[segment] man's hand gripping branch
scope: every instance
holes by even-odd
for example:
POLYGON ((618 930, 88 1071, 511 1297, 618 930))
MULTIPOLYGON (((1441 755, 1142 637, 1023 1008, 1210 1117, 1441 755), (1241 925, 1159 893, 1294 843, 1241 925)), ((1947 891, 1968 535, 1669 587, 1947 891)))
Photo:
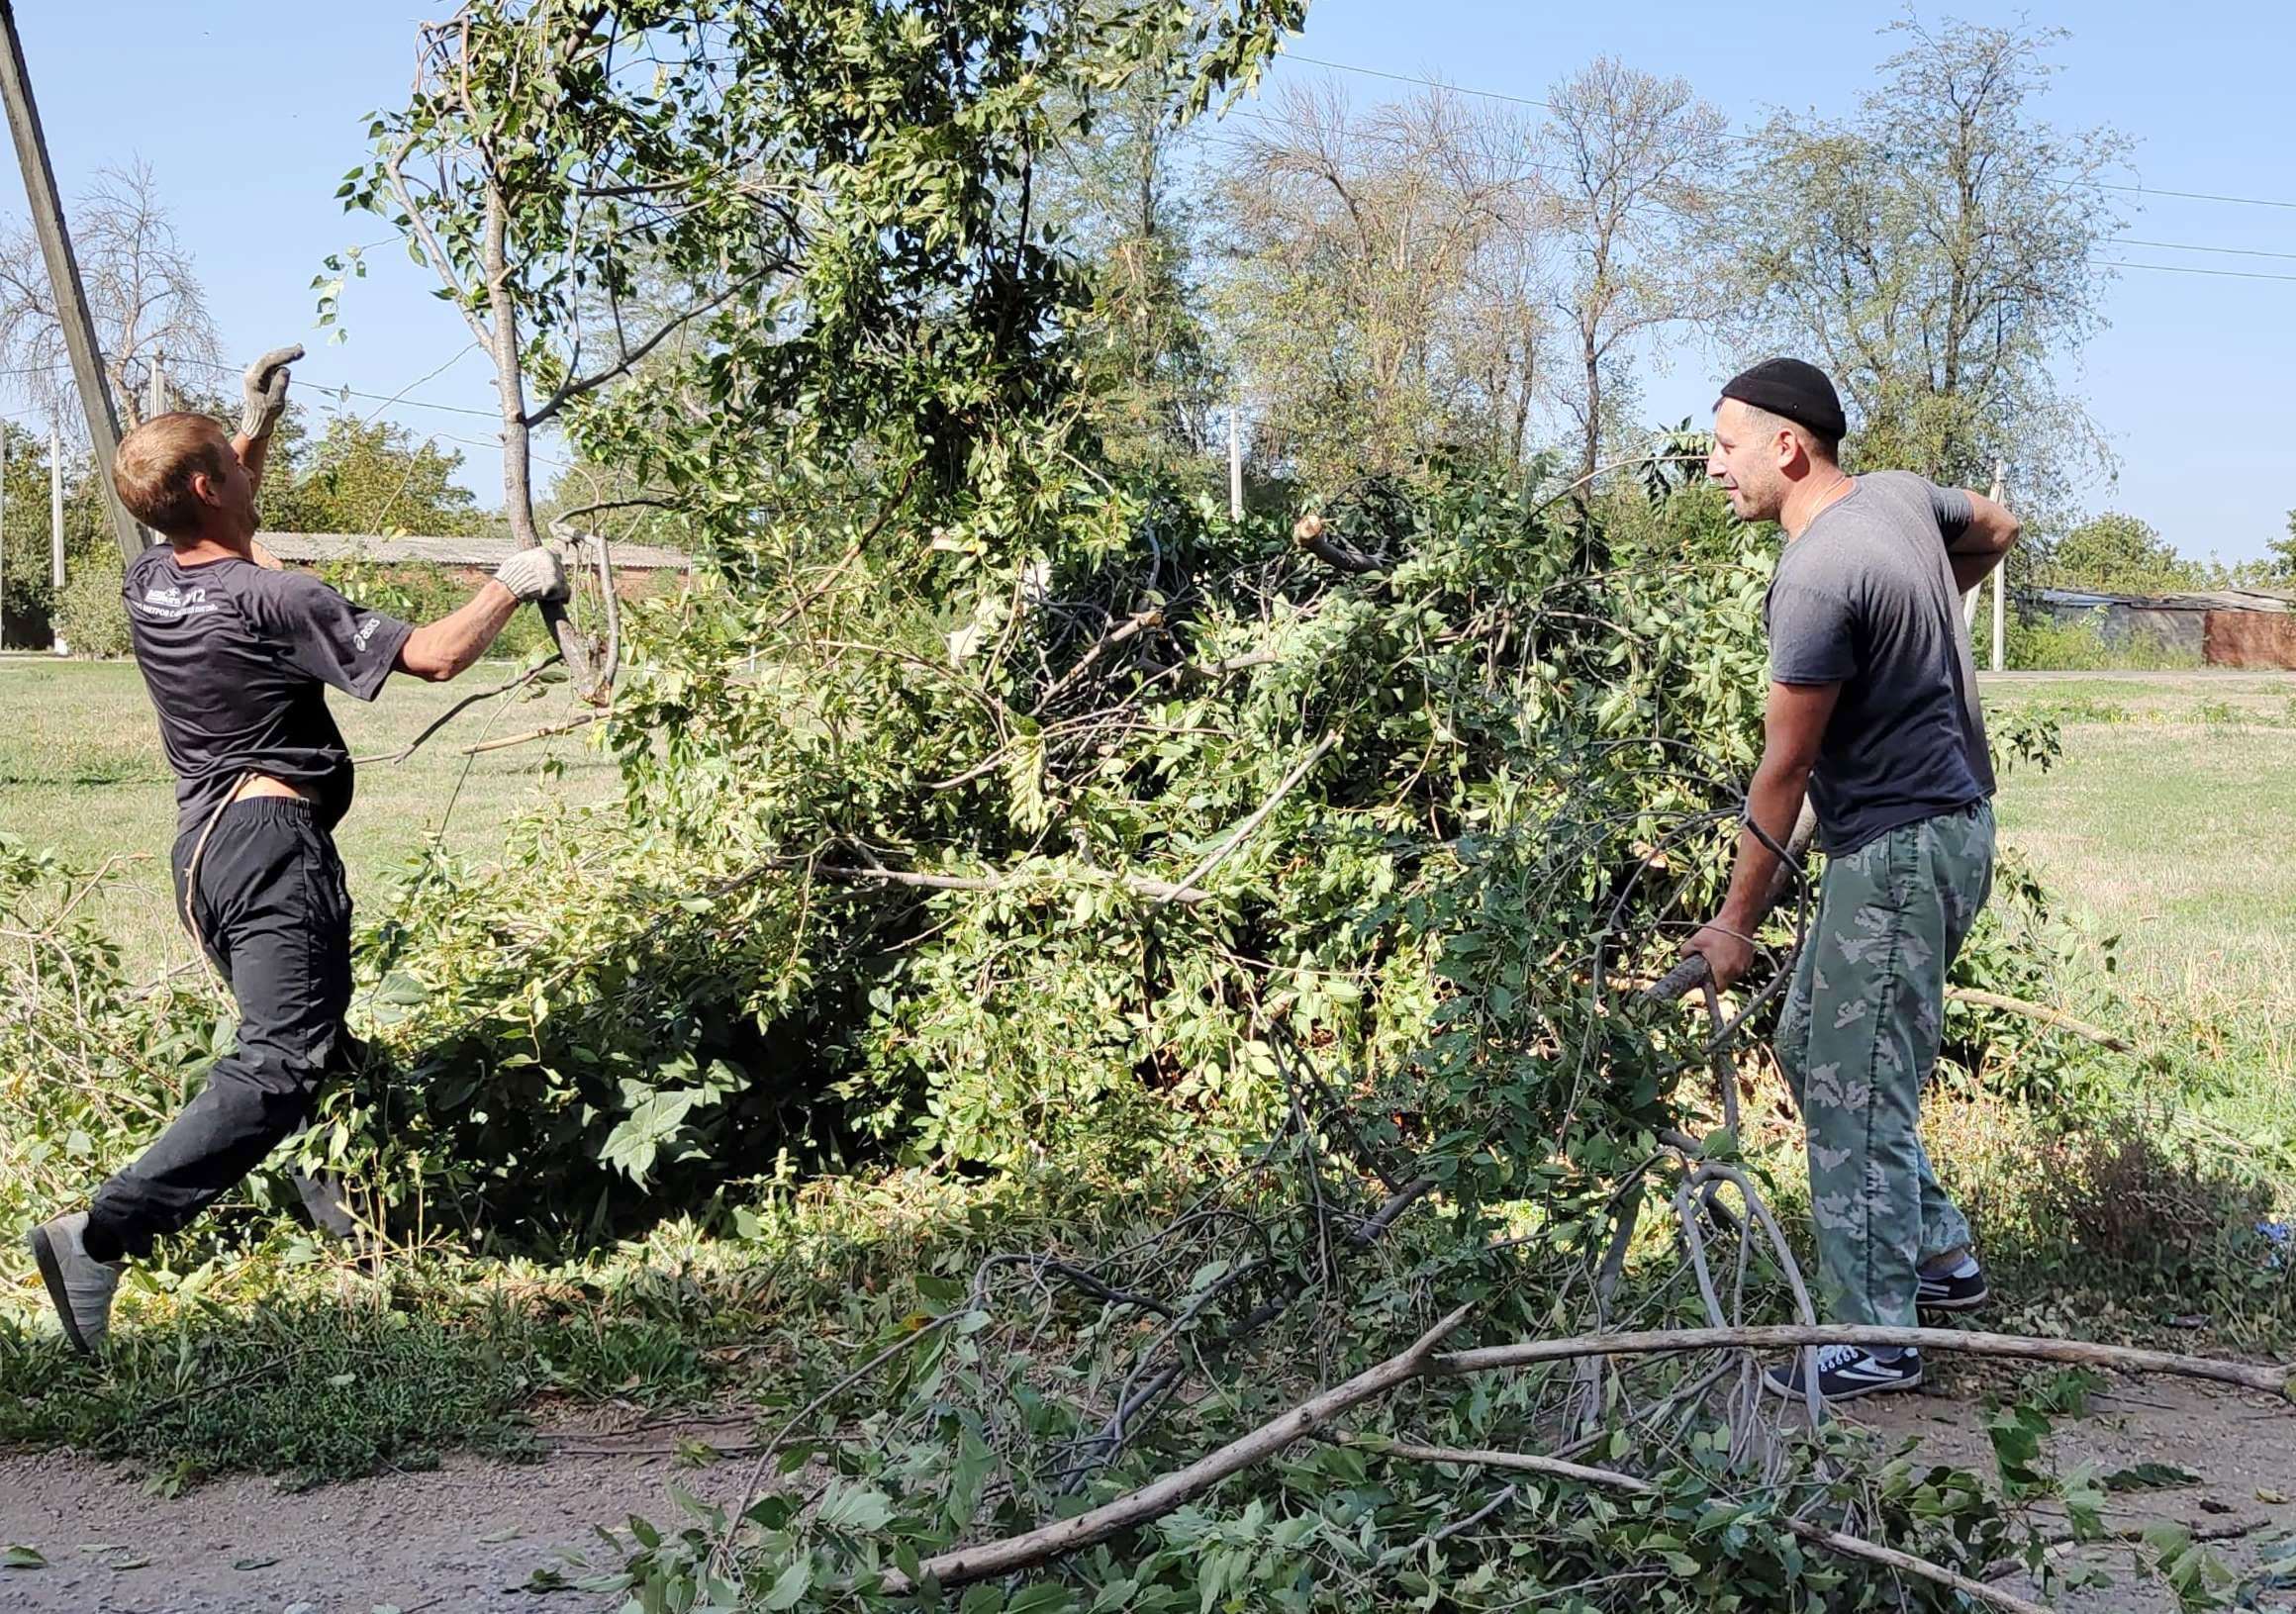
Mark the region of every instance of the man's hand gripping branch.
POLYGON ((1743 978, 1753 962, 1755 934, 1774 897, 1782 864, 1776 849, 1785 847, 1801 812, 1823 736, 1840 695, 1840 684, 1798 685, 1772 683, 1767 708, 1765 751, 1747 793, 1747 827, 1740 838, 1730 885, 1721 911, 1685 943, 1683 952, 1705 956, 1717 987, 1727 988, 1743 978))

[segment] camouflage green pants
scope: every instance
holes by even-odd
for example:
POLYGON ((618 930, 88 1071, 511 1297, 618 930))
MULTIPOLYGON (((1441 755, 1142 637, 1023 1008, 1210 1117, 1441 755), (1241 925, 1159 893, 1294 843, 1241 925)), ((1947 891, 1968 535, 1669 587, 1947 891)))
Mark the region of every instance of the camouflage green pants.
POLYGON ((1940 1052, 1946 972, 1990 892, 1995 829, 1989 804, 1979 805, 1896 828, 1825 866, 1815 914, 1779 1022, 1775 1050, 1805 1123, 1823 1311, 1832 1321, 1881 1325, 1914 1324, 1918 1263, 1970 1242, 1968 1225, 1939 1186, 1918 1135, 1919 1095, 1940 1052))

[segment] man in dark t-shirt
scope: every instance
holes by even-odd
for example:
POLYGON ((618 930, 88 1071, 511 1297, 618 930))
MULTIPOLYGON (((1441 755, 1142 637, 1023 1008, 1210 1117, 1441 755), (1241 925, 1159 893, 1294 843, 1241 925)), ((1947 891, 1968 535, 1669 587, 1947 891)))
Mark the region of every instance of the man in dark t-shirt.
MULTIPOLYGON (((1836 459, 1846 423, 1832 382, 1811 364, 1776 358, 1741 374, 1722 390, 1709 468, 1742 521, 1777 521, 1786 538, 1765 606, 1771 661, 1764 755, 1748 792, 1746 829, 1722 911, 1687 942, 1725 987, 1746 972, 1779 857, 1807 794, 1828 863, 1776 1031, 1775 1050, 1805 1123, 1823 1303, 1834 1322, 1907 1328, 1921 1310, 1971 1311, 1988 1297, 1965 1220, 1940 1187, 1918 1136, 1919 1093, 1940 1053, 1947 971, 1988 895, 1993 868, 1993 780, 1960 598, 2003 558, 2020 533, 2018 521, 1993 501, 1901 472, 1844 473, 1836 459)), ((1838 1345, 1767 1376, 1771 1390, 1841 1399, 1920 1384, 1918 1351, 1838 1345)))
POLYGON ((132 639, 177 784, 178 825, 172 860, 179 916, 233 993, 240 1017, 234 1048, 213 1065, 204 1087, 142 1157, 102 1185, 89 1206, 34 1228, 29 1241, 68 1341, 91 1353, 107 1334, 114 1291, 126 1259, 145 1256, 156 1238, 180 1229, 240 1180, 307 1119, 322 1084, 344 1064, 350 988, 349 898, 331 832, 351 804, 353 763, 323 696, 328 686, 371 702, 394 670, 435 682, 453 678, 479 658, 523 601, 564 599, 568 588, 559 560, 540 547, 518 553, 458 611, 422 627, 362 610, 314 577, 284 571, 256 542, 255 497, 296 348, 269 355, 247 374, 248 409, 236 439, 204 415, 162 414, 127 434, 114 461, 114 484, 130 513, 168 540, 131 562, 124 583, 132 639))

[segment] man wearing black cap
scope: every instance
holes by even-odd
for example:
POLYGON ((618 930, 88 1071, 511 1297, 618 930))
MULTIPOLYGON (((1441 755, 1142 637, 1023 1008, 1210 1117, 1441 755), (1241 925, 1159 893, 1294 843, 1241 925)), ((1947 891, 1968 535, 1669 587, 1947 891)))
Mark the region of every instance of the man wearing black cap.
MULTIPOLYGON (((1961 597, 1997 566, 2020 532, 2018 521, 1993 501, 1895 470, 1847 475, 1836 460, 1847 423, 1831 381, 1816 366, 1783 357, 1756 365, 1723 387, 1708 469, 1742 521, 1776 521, 1786 539, 1765 606, 1772 659, 1764 756, 1752 783, 1732 883, 1720 914, 1687 942, 1725 986, 1745 973, 1781 847, 1809 795, 1827 861, 1817 907, 1780 1018, 1775 1050, 1805 1121, 1822 1287, 1834 1321, 1911 1327, 1920 1309, 1970 1311, 1987 1298, 1966 1223, 1939 1187, 1918 1137, 1918 1096, 1940 1051, 1946 971, 1987 897, 1993 871, 1993 784, 1961 597)), ((1831 1400, 1918 1385, 1919 1352, 1833 1347, 1815 1358, 1819 1391, 1831 1400)), ((1769 1375, 1771 1389, 1801 1395, 1806 1362, 1769 1375)))

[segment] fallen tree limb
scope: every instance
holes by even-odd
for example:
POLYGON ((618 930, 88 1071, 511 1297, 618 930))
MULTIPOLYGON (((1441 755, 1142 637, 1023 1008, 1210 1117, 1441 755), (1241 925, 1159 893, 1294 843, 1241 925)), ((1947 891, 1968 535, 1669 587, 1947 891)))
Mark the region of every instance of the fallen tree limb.
POLYGON ((1329 532, 1321 515, 1310 514, 1300 518, 1294 524, 1292 534, 1295 542, 1327 564, 1347 573, 1366 576, 1380 576, 1387 566, 1383 559, 1367 555, 1343 538, 1329 532))
POLYGON ((1435 1355, 1424 1369, 1430 1377, 1460 1377, 1591 1356, 1660 1354, 1712 1349, 1779 1349, 1840 1344, 1924 1348, 2207 1379, 2279 1396, 2296 1405, 2296 1369, 2083 1342, 1938 1328, 1828 1324, 1781 1324, 1741 1327, 1600 1334, 1526 1342, 1435 1355))
MULTIPOLYGON (((1443 1353, 1434 1347, 1463 1321, 1470 1307, 1455 1309, 1405 1351, 1303 1402, 1190 1465, 1086 1513, 1020 1534, 937 1555, 921 1564, 918 1577, 949 1586, 1030 1569, 1163 1516, 1244 1470, 1266 1461, 1345 1412, 1420 1377, 1465 1377, 1591 1356, 1665 1354, 1717 1349, 1774 1349, 1843 1343, 1872 1346, 1911 1346, 2203 1378, 2279 1395, 2296 1405, 2296 1370, 2071 1341, 1944 1329, 1793 1324, 1587 1335, 1443 1353)), ((899 1594, 917 1583, 894 1569, 881 1588, 899 1594)), ((1922 1561, 1909 1559, 1895 1566, 1918 1574, 1922 1561)), ((1998 1606, 2027 1610, 2036 1605, 1995 1600, 1998 1606)), ((1888 1551, 1845 1536, 1859 1548, 1888 1551)))
POLYGON ((1340 732, 1335 729, 1327 733, 1286 777, 1265 802, 1248 816, 1181 882, 1180 890, 1193 890, 1248 838, 1284 799, 1340 740, 1340 732))
POLYGON ((512 693, 525 686, 549 667, 564 662, 563 653, 553 653, 544 660, 497 686, 474 693, 459 701, 428 725, 396 753, 381 753, 354 759, 354 767, 386 762, 394 764, 403 762, 450 721, 471 706, 488 699, 512 693))
MULTIPOLYGON (((1778 1516, 1770 1522, 1799 1538, 1841 1556, 1862 1560, 1953 1589, 1980 1602, 2018 1614, 2049 1614, 2043 1605, 1960 1573, 1934 1562, 1859 1537, 1787 1516, 1778 1516)), ((1529 1472, 1640 1495, 1660 1494, 1660 1487, 1633 1475, 1548 1457, 1496 1450, 1436 1448, 1409 1443, 1352 1438, 1342 1444, 1406 1460, 1529 1472)))
POLYGON ((2133 1051, 2133 1044, 2117 1034, 2048 1006, 1994 993, 1968 988, 1949 987, 1945 993, 1948 1000, 2009 1012, 2064 1030, 2111 1050, 2125 1053, 2133 1051))
POLYGON ((1448 1314, 1401 1353, 1317 1395, 1191 1465, 1088 1512, 1001 1540, 956 1549, 922 1561, 915 1581, 896 1568, 887 1572, 880 1589, 896 1596, 928 1579, 949 1587, 1031 1568, 1158 1518, 1212 1488, 1228 1476, 1266 1461, 1339 1415, 1421 1376, 1440 1341, 1464 1322, 1471 1308, 1463 1305, 1448 1314))
POLYGON ((612 713, 602 710, 581 714, 562 722, 543 726, 519 734, 486 741, 462 748, 458 754, 469 756, 513 747, 537 740, 556 736, 607 718, 612 713))
MULTIPOLYGON (((870 880, 930 890, 996 892, 1030 884, 1026 876, 950 876, 882 868, 820 866, 814 871, 819 877, 843 880, 870 880)), ((1095 871, 1099 878, 1091 883, 1113 883, 1133 893, 1162 902, 1192 905, 1207 900, 1210 894, 1186 885, 1177 885, 1145 876, 1095 871)), ((1067 878, 1090 880, 1089 876, 1067 878)))

